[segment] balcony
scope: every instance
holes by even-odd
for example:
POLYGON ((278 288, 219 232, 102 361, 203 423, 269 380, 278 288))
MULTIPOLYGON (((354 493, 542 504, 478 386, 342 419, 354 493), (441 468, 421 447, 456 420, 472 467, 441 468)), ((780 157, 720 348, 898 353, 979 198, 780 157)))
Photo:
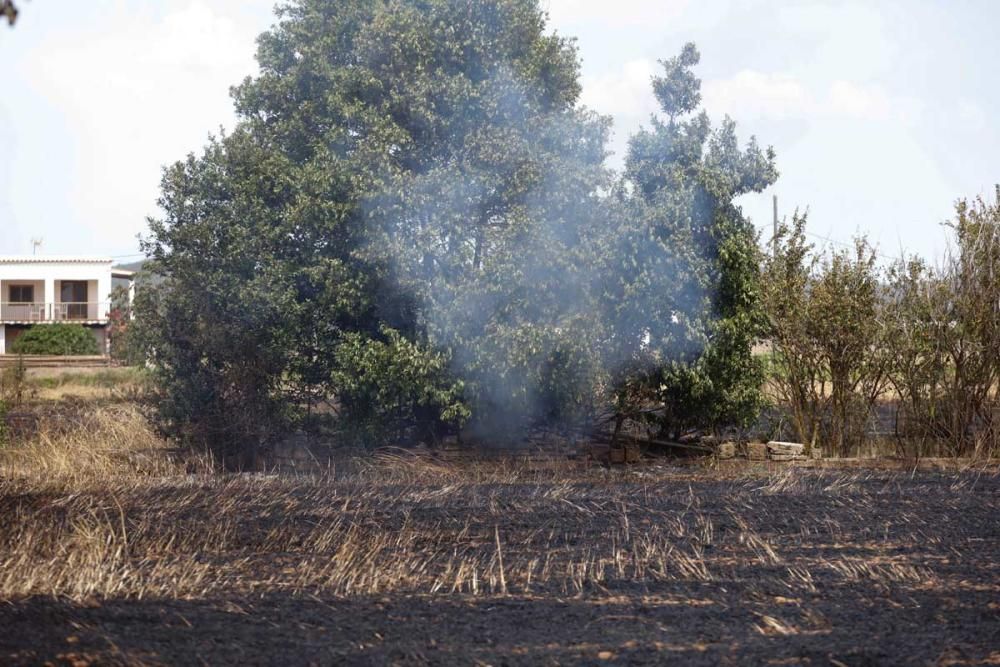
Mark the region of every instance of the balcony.
POLYGON ((24 324, 61 322, 72 323, 103 323, 107 321, 111 305, 110 302, 78 302, 36 303, 4 302, 0 305, 0 321, 5 323, 24 324))

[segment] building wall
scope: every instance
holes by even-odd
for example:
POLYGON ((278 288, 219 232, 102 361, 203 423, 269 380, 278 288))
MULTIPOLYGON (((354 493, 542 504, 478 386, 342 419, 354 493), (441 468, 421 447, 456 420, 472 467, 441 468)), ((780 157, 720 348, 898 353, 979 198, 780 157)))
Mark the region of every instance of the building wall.
POLYGON ((9 297, 8 285, 32 283, 35 287, 35 303, 55 304, 60 302, 60 283, 65 280, 88 281, 88 302, 104 304, 94 319, 104 319, 106 313, 110 308, 110 302, 112 286, 112 261, 108 259, 83 259, 41 258, 37 260, 30 258, 10 258, 0 257, 0 301, 6 302, 9 297))
POLYGON ((0 278, 7 280, 41 280, 45 279, 58 280, 96 280, 108 283, 106 292, 110 295, 111 270, 112 264, 111 260, 92 260, 78 261, 54 259, 50 261, 44 260, 31 261, 26 259, 10 261, 5 258, 0 258, 0 278))
MULTIPOLYGON (((105 320, 110 308, 112 284, 112 260, 103 258, 69 257, 0 257, 0 302, 6 303, 9 298, 9 284, 34 284, 34 302, 42 304, 57 304, 61 302, 61 281, 87 281, 87 303, 102 304, 93 310, 93 318, 88 311, 88 319, 100 321, 105 320)), ((0 322, 0 354, 9 353, 12 342, 25 328, 0 322)), ((91 329, 103 354, 107 352, 107 326, 92 326, 91 329)), ((35 326, 46 326, 41 323, 35 326)))
POLYGON ((3 353, 9 353, 14 341, 28 328, 23 326, 3 325, 0 328, 4 330, 4 342, 5 344, 3 353))

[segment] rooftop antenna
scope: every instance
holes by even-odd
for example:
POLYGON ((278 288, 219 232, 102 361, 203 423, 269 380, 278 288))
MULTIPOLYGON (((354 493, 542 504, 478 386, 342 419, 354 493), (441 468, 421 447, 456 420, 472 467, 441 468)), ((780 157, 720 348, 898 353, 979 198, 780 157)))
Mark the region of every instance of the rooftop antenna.
POLYGON ((31 254, 36 255, 39 248, 42 246, 44 239, 40 237, 30 239, 33 249, 31 254))

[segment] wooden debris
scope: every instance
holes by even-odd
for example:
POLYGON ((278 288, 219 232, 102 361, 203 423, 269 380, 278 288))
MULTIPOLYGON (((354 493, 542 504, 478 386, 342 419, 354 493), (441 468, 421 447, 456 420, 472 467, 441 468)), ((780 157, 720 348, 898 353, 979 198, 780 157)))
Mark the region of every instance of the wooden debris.
POLYGON ((30 355, 0 354, 0 368, 14 368, 21 364, 26 368, 76 368, 107 367, 112 365, 112 359, 108 356, 93 355, 87 356, 30 355))

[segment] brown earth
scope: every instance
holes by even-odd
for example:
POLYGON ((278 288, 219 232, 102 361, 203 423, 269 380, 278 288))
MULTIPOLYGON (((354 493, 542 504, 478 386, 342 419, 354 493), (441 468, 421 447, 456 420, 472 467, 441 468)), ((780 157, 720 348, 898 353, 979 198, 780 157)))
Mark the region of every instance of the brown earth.
POLYGON ((0 478, 0 664, 114 664, 802 664, 807 665, 1000 664, 1000 477, 995 470, 935 471, 845 470, 790 468, 705 470, 656 464, 635 469, 534 470, 512 466, 456 466, 398 459, 346 466, 322 476, 170 476, 70 488, 0 478))

